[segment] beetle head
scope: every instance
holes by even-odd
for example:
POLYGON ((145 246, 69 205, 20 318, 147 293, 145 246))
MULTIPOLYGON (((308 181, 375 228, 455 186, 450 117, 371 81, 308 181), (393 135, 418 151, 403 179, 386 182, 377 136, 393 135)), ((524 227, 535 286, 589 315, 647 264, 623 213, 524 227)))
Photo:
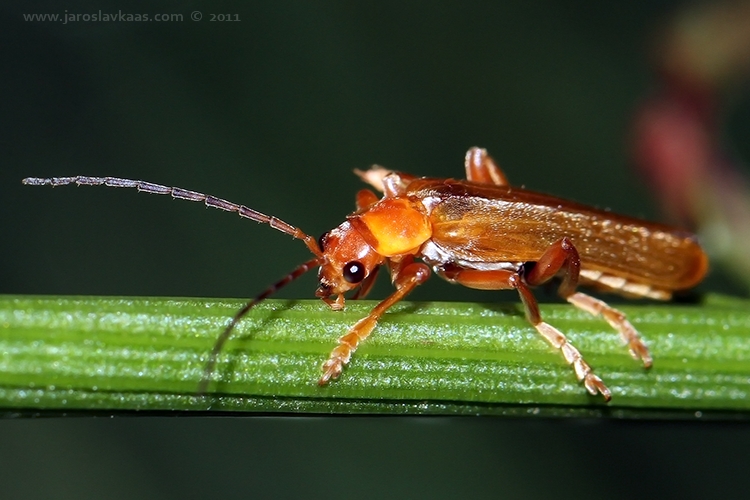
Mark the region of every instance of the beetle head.
POLYGON ((357 287, 380 265, 384 262, 385 258, 374 250, 354 227, 347 221, 320 237, 318 244, 325 258, 318 275, 319 286, 315 294, 335 310, 343 308, 344 301, 343 294, 357 287), (338 295, 335 300, 331 299, 331 295, 338 295))

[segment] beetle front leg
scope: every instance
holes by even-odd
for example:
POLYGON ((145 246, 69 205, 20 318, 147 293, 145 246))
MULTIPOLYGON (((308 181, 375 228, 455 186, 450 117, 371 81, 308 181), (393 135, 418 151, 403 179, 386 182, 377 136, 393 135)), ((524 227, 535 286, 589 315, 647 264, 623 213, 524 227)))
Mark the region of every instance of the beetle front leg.
POLYGON ((411 259, 399 266, 395 276, 394 283, 396 291, 372 309, 369 315, 359 321, 343 336, 339 340, 338 346, 334 348, 328 359, 322 366, 323 374, 318 383, 323 386, 328 383, 330 379, 335 379, 341 374, 343 367, 347 365, 352 355, 362 341, 366 339, 373 330, 381 316, 392 306, 400 301, 418 285, 426 281, 430 274, 429 267, 421 263, 415 263, 411 259))
POLYGON ((445 277, 450 281, 472 288, 489 290, 510 289, 517 289, 523 304, 527 319, 550 344, 561 351, 566 361, 572 366, 579 381, 583 381, 584 385, 589 393, 593 395, 600 393, 608 402, 611 398, 611 392, 599 377, 593 373, 592 369, 579 352, 558 329, 542 320, 538 304, 531 291, 518 273, 508 270, 501 270, 485 271, 466 269, 453 269, 445 273, 445 277))
POLYGON ((508 185, 508 180, 502 171, 492 158, 488 155, 486 150, 478 147, 473 147, 467 151, 465 158, 465 167, 467 179, 473 182, 497 185, 508 185))
POLYGON ((600 300, 575 290, 578 283, 580 267, 580 259, 578 253, 570 239, 566 237, 553 244, 542 256, 525 276, 526 282, 532 286, 542 284, 555 276, 560 270, 564 271, 563 281, 558 291, 559 295, 578 308, 585 311, 594 316, 602 315, 608 323, 619 332, 624 342, 628 345, 629 351, 634 358, 642 360, 645 367, 649 368, 652 364, 652 358, 648 348, 643 341, 637 331, 627 319, 623 313, 600 300))

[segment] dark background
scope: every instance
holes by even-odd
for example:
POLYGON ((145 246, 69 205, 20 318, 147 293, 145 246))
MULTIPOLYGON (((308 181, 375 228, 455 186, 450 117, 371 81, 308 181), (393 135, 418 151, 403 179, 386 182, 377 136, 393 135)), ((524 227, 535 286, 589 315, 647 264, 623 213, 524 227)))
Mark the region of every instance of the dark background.
MULTIPOLYGON (((309 256, 303 245, 274 230, 195 204, 107 188, 34 188, 20 186, 25 176, 107 175, 148 180, 213 194, 277 216, 316 236, 340 223, 352 208, 360 182, 350 171, 376 163, 416 174, 440 177, 463 176, 463 153, 474 144, 488 148, 514 183, 637 216, 660 218, 656 203, 630 166, 627 136, 633 111, 654 85, 646 54, 651 35, 680 2, 611 2, 604 6, 582 1, 426 2, 187 2, 119 3, 103 1, 85 3, 3 3, 0 7, 0 143, 2 162, 0 169, 0 293, 250 297, 309 256), (22 13, 62 13, 182 13, 183 22, 24 22, 22 13), (236 14, 240 22, 210 22, 211 14, 236 14), (203 13, 199 23, 189 19, 192 11, 203 13)), ((614 498, 739 496, 746 490, 750 428, 743 424, 483 419, 260 418, 151 418, 0 421, 0 490, 5 498, 150 498, 289 496, 361 498, 587 496, 614 498)), ((735 96, 726 120, 726 141, 738 157, 750 158, 750 101, 735 96)), ((412 296, 416 299, 496 300, 434 279, 412 296)), ((314 278, 309 275, 279 296, 313 298, 314 278)), ((383 279, 373 295, 381 298, 389 288, 383 279)))

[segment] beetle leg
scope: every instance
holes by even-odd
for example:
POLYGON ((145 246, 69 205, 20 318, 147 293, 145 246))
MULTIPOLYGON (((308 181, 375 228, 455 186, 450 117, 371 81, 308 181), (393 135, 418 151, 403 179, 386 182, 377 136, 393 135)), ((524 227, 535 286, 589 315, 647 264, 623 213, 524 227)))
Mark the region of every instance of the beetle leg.
POLYGON ((384 197, 388 198, 401 196, 405 194, 409 184, 416 178, 416 176, 399 172, 392 172, 383 178, 382 183, 383 187, 384 197))
POLYGON ((579 351, 570 343, 562 332, 542 320, 538 304, 531 291, 518 273, 508 270, 498 270, 486 271, 467 269, 453 269, 445 273, 447 280, 472 288, 491 290, 508 289, 517 289, 523 304, 527 319, 550 344, 561 351, 566 361, 572 366, 579 381, 583 381, 588 392, 593 395, 601 393, 607 402, 611 399, 611 393, 600 378, 594 374, 591 367, 583 358, 579 351))
POLYGON ((574 245, 568 237, 564 237, 549 247, 529 271, 524 274, 525 281, 531 286, 536 286, 542 284, 556 276, 560 270, 564 268, 564 275, 560 286, 558 292, 563 298, 567 298, 574 293, 579 280, 580 266, 580 257, 574 245))
POLYGON ((600 300, 580 292, 576 292, 566 298, 566 300, 577 307, 595 316, 601 315, 611 326, 619 332, 624 342, 628 345, 629 351, 632 357, 637 360, 642 360, 644 367, 649 368, 652 366, 652 358, 648 348, 643 341, 637 331, 627 319, 624 313, 612 307, 600 300))
POLYGON ((358 169, 354 169, 353 172, 364 182, 371 185, 375 189, 380 192, 384 192, 383 181, 385 177, 394 172, 378 165, 372 165, 369 169, 365 171, 358 169))
POLYGON ((362 171, 358 169, 354 169, 354 173, 360 177, 364 182, 369 184, 377 190, 384 193, 387 198, 400 196, 404 194, 409 183, 416 179, 416 176, 400 172, 396 172, 389 170, 377 165, 374 165, 366 171, 362 171))
POLYGON ((430 274, 429 267, 422 263, 417 263, 410 260, 401 267, 395 280, 396 291, 380 303, 364 318, 359 321, 343 336, 339 340, 338 346, 333 349, 328 359, 322 366, 323 374, 319 381, 319 385, 326 385, 330 380, 338 377, 360 343, 367 338, 376 325, 380 317, 392 306, 400 301, 418 285, 426 281, 430 274))
POLYGON ((502 171, 492 158, 488 155, 486 149, 473 147, 467 151, 465 158, 465 166, 467 179, 473 182, 497 185, 508 185, 508 180, 502 171))
POLYGON ((528 284, 533 286, 546 282, 557 274, 563 268, 565 275, 558 291, 559 295, 575 306, 595 316, 601 315, 610 325, 620 333, 621 337, 628 346, 630 352, 633 357, 641 360, 646 368, 652 366, 652 358, 647 347, 644 343, 635 329, 622 312, 611 307, 602 301, 580 292, 575 291, 578 281, 580 266, 580 259, 578 253, 570 240, 566 237, 549 247, 531 270, 525 275, 525 279, 528 284))
POLYGON ((376 194, 371 191, 366 189, 363 189, 357 192, 356 199, 356 207, 358 212, 365 210, 369 208, 373 205, 379 200, 376 194))

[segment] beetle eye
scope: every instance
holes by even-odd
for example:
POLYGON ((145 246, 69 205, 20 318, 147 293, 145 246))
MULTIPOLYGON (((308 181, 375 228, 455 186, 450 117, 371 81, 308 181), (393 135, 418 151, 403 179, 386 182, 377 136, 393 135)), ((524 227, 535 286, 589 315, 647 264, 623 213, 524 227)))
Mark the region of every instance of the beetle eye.
POLYGON ((358 261, 351 261, 344 265, 343 270, 343 276, 346 281, 353 284, 361 282, 364 279, 366 271, 364 265, 358 261))
POLYGON ((324 250, 324 244, 328 233, 326 232, 321 235, 317 241, 319 249, 320 249, 322 253, 324 250))

